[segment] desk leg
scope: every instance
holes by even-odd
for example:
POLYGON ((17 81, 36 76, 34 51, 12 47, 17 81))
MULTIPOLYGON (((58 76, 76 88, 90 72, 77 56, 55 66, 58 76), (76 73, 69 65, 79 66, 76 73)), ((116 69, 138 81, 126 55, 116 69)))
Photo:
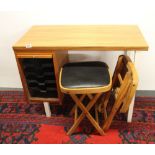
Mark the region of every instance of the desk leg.
POLYGON ((46 117, 51 117, 51 113, 50 106, 49 102, 43 102, 46 115, 46 117))
POLYGON ((132 99, 131 103, 129 107, 127 118, 127 122, 130 123, 132 122, 133 111, 135 100, 135 94, 134 97, 132 99))
MULTIPOLYGON (((127 122, 130 123, 132 122, 133 111, 134 107, 135 99, 135 94, 134 96, 129 107, 127 118, 127 122)), ((134 51, 134 56, 133 61, 135 64, 135 57, 136 51, 134 51)), ((127 51, 126 52, 125 50, 124 55, 127 55, 127 51)), ((132 59, 132 58, 131 57, 131 59, 132 59)))

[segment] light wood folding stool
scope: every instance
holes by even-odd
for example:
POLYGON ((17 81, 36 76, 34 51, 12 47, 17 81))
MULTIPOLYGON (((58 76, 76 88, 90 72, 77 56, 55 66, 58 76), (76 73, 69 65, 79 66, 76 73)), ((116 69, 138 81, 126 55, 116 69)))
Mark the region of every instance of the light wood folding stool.
POLYGON ((103 62, 93 61, 91 62, 80 62, 68 63, 64 65, 61 69, 59 78, 59 82, 60 88, 62 92, 70 95, 76 104, 75 103, 74 113, 75 113, 73 126, 70 128, 67 134, 70 135, 74 132, 86 115, 88 119, 96 129, 101 135, 105 135, 103 130, 100 126, 98 121, 97 110, 95 110, 96 114, 96 121, 90 113, 91 108, 96 106, 97 101, 102 94, 102 93, 107 92, 111 89, 112 81, 108 66, 103 62), (85 106, 82 102, 87 95, 90 100, 89 103, 85 106), (78 108, 83 112, 78 116, 77 108, 78 110, 78 108))
POLYGON ((112 80, 112 84, 111 91, 108 92, 105 98, 103 98, 102 102, 99 106, 99 111, 104 113, 104 116, 105 120, 103 126, 103 127, 104 130, 108 130, 114 118, 117 113, 124 113, 128 112, 129 108, 129 106, 136 91, 136 90, 138 83, 138 76, 137 72, 133 63, 129 57, 124 55, 120 55, 122 56, 119 56, 115 70, 113 76, 112 80), (109 99, 111 95, 112 93, 114 96, 114 102, 109 113, 108 115, 106 110, 109 99))

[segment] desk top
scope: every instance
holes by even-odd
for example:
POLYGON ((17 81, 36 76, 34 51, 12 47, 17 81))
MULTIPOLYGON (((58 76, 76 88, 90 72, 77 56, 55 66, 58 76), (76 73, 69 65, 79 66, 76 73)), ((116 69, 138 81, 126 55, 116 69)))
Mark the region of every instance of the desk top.
POLYGON ((51 50, 86 50, 117 51, 119 50, 128 51, 134 50, 139 51, 146 51, 148 50, 148 46, 142 34, 137 26, 133 25, 54 25, 52 26, 34 26, 12 47, 16 50, 17 49, 23 49, 30 48, 40 50, 46 50, 44 49, 51 50))

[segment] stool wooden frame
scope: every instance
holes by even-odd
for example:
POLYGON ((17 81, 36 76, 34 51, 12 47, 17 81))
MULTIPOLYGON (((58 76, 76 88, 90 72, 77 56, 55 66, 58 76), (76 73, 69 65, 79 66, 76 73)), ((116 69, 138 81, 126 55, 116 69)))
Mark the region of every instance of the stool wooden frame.
POLYGON ((93 117, 89 112, 91 109, 95 104, 99 98, 102 94, 104 92, 110 91, 112 83, 112 79, 109 71, 110 79, 110 83, 107 85, 102 87, 86 88, 75 88, 77 89, 66 88, 61 85, 62 69, 64 68, 61 68, 60 73, 59 82, 60 88, 62 92, 70 95, 76 104, 74 108, 74 114, 75 112, 74 119, 74 123, 67 133, 67 135, 71 135, 76 130, 80 123, 84 118, 86 116, 88 119, 100 134, 100 135, 104 135, 104 131, 103 130, 99 125, 97 113, 96 109, 95 111, 96 117, 96 121, 93 117), (87 95, 90 100, 86 107, 82 102, 87 95), (77 108, 79 107, 81 110, 82 112, 79 117, 77 108), (80 98, 79 96, 78 98, 78 94, 81 94, 80 98))
POLYGON ((138 83, 138 77, 137 72, 134 65, 131 60, 128 56, 120 55, 122 56, 119 56, 118 60, 114 73, 112 82, 112 86, 111 91, 108 92, 104 99, 102 99, 102 103, 104 104, 100 104, 99 109, 100 112, 101 110, 104 114, 104 117, 105 121, 103 125, 103 130, 108 130, 112 122, 114 117, 118 111, 121 113, 125 113, 129 110, 129 106, 134 95, 135 94, 138 83), (109 115, 107 117, 107 110, 106 112, 107 104, 108 103, 111 93, 112 90, 114 93, 115 102, 114 102, 113 106, 109 115), (124 74, 124 77, 122 77, 122 74, 124 74), (124 68, 126 68, 125 72, 124 69, 124 68))

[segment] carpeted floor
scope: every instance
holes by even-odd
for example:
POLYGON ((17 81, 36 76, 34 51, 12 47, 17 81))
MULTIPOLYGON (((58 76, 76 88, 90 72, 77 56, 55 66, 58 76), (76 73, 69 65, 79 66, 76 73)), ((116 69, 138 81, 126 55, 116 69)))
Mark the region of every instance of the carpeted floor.
POLYGON ((103 136, 98 135, 93 128, 86 120, 81 124, 81 128, 78 128, 77 133, 71 136, 66 136, 66 131, 69 129, 73 122, 73 119, 67 115, 69 110, 72 105, 71 99, 67 96, 65 99, 65 103, 63 107, 57 106, 51 106, 52 111, 53 115, 50 119, 45 116, 43 104, 27 104, 24 99, 23 92, 21 91, 1 91, 0 94, 0 143, 8 143, 6 144, 15 143, 24 143, 28 144, 33 143, 45 144, 49 143, 68 144, 82 144, 86 143, 93 144, 103 143, 106 144, 135 143, 133 144, 140 143, 140 144, 147 143, 155 143, 155 97, 136 97, 135 105, 134 109, 133 122, 128 125, 125 120, 125 115, 118 115, 112 125, 110 130, 103 136), (86 122, 88 125, 83 126, 86 122))

